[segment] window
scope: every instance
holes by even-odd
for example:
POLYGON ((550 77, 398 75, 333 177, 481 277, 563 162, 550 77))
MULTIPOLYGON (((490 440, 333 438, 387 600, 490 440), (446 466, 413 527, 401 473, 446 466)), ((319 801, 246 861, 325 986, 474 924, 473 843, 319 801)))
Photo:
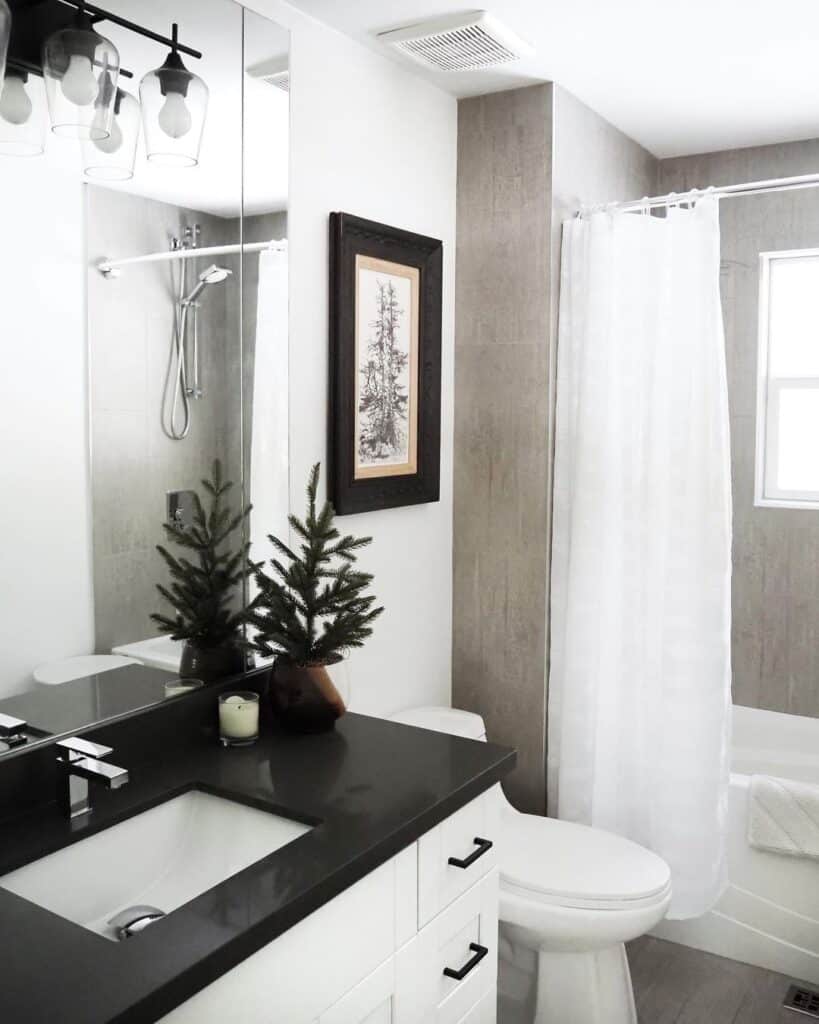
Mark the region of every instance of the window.
POLYGON ((761 253, 759 328, 756 481, 756 505, 786 507, 819 507, 819 249, 761 253))

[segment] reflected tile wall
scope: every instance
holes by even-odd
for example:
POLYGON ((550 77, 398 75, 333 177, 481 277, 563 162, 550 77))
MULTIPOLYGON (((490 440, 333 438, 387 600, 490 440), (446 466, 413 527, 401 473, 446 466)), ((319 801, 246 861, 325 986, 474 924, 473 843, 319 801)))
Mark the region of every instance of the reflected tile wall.
MULTIPOLYGON (((102 654, 113 646, 157 635, 148 615, 159 607, 155 584, 167 574, 154 546, 162 541, 166 491, 174 489, 198 489, 216 456, 239 487, 241 476, 240 438, 228 428, 240 420, 241 380, 236 370, 239 346, 238 273, 203 293, 199 315, 200 353, 204 398, 192 404, 191 434, 181 442, 167 438, 160 427, 161 404, 172 341, 177 293, 171 264, 162 263, 126 268, 117 280, 105 280, 94 268, 98 260, 168 250, 171 235, 179 235, 186 224, 201 224, 200 246, 238 241, 237 222, 93 186, 87 186, 88 306, 92 456, 92 497, 96 648, 102 654)), ((189 288, 204 265, 197 259, 188 272, 189 288)))

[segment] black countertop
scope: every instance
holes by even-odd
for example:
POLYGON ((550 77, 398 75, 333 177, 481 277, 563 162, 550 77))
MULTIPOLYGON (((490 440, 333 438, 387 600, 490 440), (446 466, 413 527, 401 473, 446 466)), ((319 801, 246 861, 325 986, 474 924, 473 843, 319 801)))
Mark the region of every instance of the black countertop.
POLYGON ((267 732, 254 747, 224 750, 212 742, 141 766, 126 787, 111 793, 94 793, 97 805, 87 821, 69 823, 52 808, 5 824, 0 855, 0 875, 85 837, 190 789, 200 789, 317 826, 303 836, 198 897, 125 942, 117 944, 0 888, 0 1020, 5 1024, 93 1024, 149 1022, 165 1014, 387 860, 506 775, 514 766, 515 754, 508 749, 349 713, 329 733, 301 738, 267 732))

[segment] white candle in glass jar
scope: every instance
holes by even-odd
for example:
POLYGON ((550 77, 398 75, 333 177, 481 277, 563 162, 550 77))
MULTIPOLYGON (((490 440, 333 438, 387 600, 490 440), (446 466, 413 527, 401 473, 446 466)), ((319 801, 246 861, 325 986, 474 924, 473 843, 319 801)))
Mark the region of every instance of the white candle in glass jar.
POLYGON ((220 736, 223 740, 253 740, 258 736, 259 716, 259 699, 256 693, 236 693, 221 696, 219 702, 219 714, 220 736))

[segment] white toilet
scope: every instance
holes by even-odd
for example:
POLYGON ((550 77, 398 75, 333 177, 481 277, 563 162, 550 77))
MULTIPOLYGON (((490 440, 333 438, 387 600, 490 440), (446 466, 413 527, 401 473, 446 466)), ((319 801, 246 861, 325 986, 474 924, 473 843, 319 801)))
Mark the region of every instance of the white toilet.
MULTIPOLYGON (((535 1024, 636 1024, 637 1020, 627 959, 624 944, 654 928, 665 916, 671 897, 670 868, 659 856, 624 838, 598 829, 515 811, 497 786, 501 827, 499 847, 500 883, 500 918, 504 935, 512 943, 537 955, 537 992, 535 1024)), ((485 741, 485 726, 480 715, 448 708, 424 707, 392 715, 393 720, 428 729, 485 741)))
POLYGON ((84 655, 61 659, 38 666, 33 671, 33 677, 36 683, 42 686, 58 685, 78 679, 92 676, 128 665, 139 664, 134 659, 116 655, 84 655))

